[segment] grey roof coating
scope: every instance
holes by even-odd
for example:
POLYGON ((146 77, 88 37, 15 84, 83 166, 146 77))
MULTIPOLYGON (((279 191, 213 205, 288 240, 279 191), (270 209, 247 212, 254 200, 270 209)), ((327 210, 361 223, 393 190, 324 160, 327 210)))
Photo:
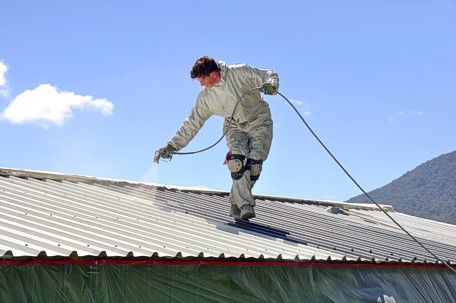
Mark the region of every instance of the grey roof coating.
MULTIPOLYGON (((37 257, 105 256, 110 257, 224 257, 284 260, 335 260, 345 262, 435 262, 434 258, 420 247, 373 205, 351 204, 341 202, 309 200, 267 196, 257 196, 256 217, 249 222, 238 222, 229 216, 228 192, 164 186, 141 183, 62 174, 0 168, 0 258, 37 257)), ((456 226, 397 213, 389 206, 384 206, 390 215, 442 260, 454 263, 456 259, 456 226)))

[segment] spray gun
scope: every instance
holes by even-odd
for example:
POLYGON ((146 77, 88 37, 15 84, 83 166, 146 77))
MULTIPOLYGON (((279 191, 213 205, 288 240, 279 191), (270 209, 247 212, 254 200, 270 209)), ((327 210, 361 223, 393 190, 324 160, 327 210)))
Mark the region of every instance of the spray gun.
POLYGON ((175 148, 170 145, 165 146, 167 147, 163 147, 159 149, 155 152, 154 158, 154 162, 158 164, 160 160, 160 158, 165 159, 169 159, 170 162, 172 159, 172 157, 175 152, 175 148))

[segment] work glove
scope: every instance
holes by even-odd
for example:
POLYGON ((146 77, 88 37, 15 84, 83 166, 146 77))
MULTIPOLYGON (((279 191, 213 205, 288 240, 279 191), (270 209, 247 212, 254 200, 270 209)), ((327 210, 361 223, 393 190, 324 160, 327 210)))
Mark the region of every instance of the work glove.
POLYGON ((261 91, 265 94, 270 95, 276 95, 277 93, 277 89, 275 85, 273 83, 269 82, 264 82, 261 87, 261 91))
POLYGON ((168 144, 168 145, 157 150, 154 157, 154 161, 155 163, 159 163, 160 158, 164 159, 168 159, 171 160, 173 155, 176 150, 174 147, 168 144))

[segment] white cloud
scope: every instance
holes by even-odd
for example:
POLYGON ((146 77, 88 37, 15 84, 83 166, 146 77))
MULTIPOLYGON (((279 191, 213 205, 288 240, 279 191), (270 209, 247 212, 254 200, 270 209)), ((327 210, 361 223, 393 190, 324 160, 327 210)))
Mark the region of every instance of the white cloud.
MULTIPOLYGON (((296 100, 290 100, 293 105, 296 105, 294 106, 303 110, 304 117, 305 116, 309 116, 313 113, 312 112, 310 107, 311 106, 306 103, 302 101, 296 100)), ((300 110, 301 114, 303 113, 300 110)))
POLYGON ((424 114, 420 111, 414 110, 409 110, 411 111, 404 112, 400 111, 398 115, 399 117, 416 116, 421 116, 424 114))
POLYGON ((410 110, 408 111, 401 111, 394 116, 389 118, 388 123, 389 125, 393 124, 396 120, 409 117, 418 117, 423 116, 423 112, 418 110, 410 110))
POLYGON ((1 60, 0 61, 0 87, 5 86, 6 84, 6 73, 8 69, 7 65, 1 60))
POLYGON ((0 95, 6 97, 9 95, 9 90, 7 86, 6 75, 6 74, 8 70, 8 66, 1 60, 0 61, 0 95))
POLYGON ((49 84, 42 84, 33 90, 27 90, 16 97, 0 115, 1 118, 14 124, 37 123, 46 128, 52 125, 61 126, 70 118, 73 116, 73 109, 86 110, 93 110, 101 112, 104 115, 111 115, 113 110, 114 105, 106 99, 95 99, 91 96, 87 96, 78 95, 72 92, 61 91, 57 88, 49 84))

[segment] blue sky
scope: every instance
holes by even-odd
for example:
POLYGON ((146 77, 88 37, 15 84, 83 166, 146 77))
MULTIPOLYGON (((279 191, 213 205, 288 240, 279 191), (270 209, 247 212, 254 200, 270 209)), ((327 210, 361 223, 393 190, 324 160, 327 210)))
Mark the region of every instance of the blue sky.
MULTIPOLYGON (((245 63, 261 68, 272 68, 279 74, 282 93, 291 99, 323 142, 361 185, 368 191, 381 187, 426 161, 456 149, 456 1, 425 0, 271 1, 20 1, 4 0, 0 10, 0 167, 38 170, 184 186, 200 186, 229 191, 231 183, 229 172, 222 164, 227 148, 224 140, 216 147, 201 154, 175 157, 168 163, 153 164, 154 152, 173 136, 192 108, 200 88, 198 81, 190 79, 189 71, 196 58, 206 54, 230 64, 245 63)), ((346 200, 360 193, 304 126, 289 105, 278 96, 265 96, 272 109, 274 124, 273 147, 253 193, 314 199, 346 200)), ((222 121, 221 117, 212 117, 184 152, 207 147, 221 136, 222 121)))

